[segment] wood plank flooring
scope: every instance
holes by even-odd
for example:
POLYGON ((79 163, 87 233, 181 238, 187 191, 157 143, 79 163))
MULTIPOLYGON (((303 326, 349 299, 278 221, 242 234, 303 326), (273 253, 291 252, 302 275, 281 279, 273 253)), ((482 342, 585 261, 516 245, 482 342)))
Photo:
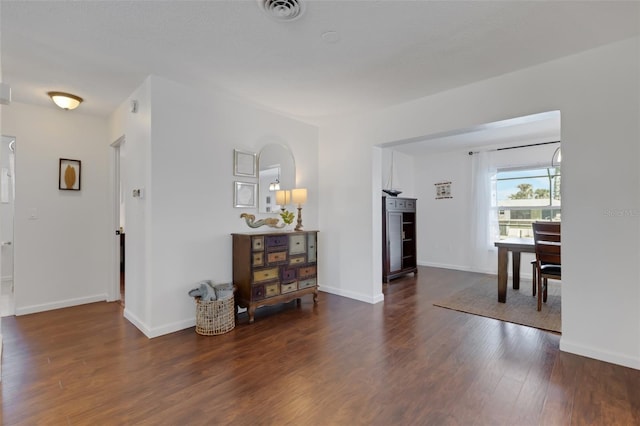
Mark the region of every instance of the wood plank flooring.
POLYGON ((176 425, 504 425, 640 425, 640 371, 559 352, 559 335, 432 306, 433 301, 481 280, 495 280, 495 276, 422 267, 417 278, 409 276, 385 285, 385 303, 373 305, 323 293, 316 308, 308 296, 298 308, 294 302, 279 307, 258 309, 255 323, 249 326, 245 315, 231 332, 218 336, 199 336, 191 329, 150 340, 124 319, 120 303, 98 303, 25 316, 2 318, 4 345, 1 391, 1 425, 114 425, 131 424, 176 425))

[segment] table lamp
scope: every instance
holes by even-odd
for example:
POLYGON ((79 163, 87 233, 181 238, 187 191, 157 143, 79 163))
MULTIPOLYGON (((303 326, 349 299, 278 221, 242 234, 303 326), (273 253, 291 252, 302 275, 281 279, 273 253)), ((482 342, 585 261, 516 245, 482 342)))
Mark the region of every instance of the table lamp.
POLYGON ((302 204, 306 203, 307 199, 307 188, 296 188, 291 191, 291 196, 293 204, 298 204, 298 213, 297 224, 294 230, 297 231, 301 231, 303 230, 301 209, 302 211, 302 204))
POLYGON ((284 212, 285 210, 285 206, 289 204, 291 201, 291 191, 289 190, 277 190, 276 193, 276 204, 280 205, 281 210, 284 212))

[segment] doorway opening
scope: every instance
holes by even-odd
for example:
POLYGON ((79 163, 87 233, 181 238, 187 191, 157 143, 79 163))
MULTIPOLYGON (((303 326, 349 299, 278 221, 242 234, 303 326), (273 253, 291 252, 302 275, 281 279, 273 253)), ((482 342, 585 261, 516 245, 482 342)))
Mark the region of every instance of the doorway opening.
MULTIPOLYGON (((417 198, 417 264, 423 266, 432 266, 486 273, 495 273, 497 255, 494 244, 500 236, 527 238, 533 220, 560 220, 560 166, 557 156, 560 152, 561 130, 561 111, 543 112, 445 132, 386 143, 379 146, 380 152, 375 180, 381 187, 389 178, 383 174, 389 171, 393 152, 396 164, 393 169, 404 173, 399 176, 404 196, 417 198), (516 173, 504 180, 504 191, 490 177, 499 170, 516 173), (529 176, 531 181, 523 181, 525 170, 541 170, 529 176)), ((525 278, 534 278, 530 262, 535 259, 532 253, 523 254, 521 265, 526 265, 520 275, 525 278)), ((507 268, 512 271, 513 261, 507 268)))
POLYGON ((123 182, 121 167, 121 161, 123 153, 125 137, 123 136, 111 144, 112 150, 112 179, 113 197, 112 201, 113 209, 113 226, 115 238, 112 244, 113 261, 112 268, 113 273, 112 296, 112 300, 119 300, 121 305, 125 306, 126 283, 125 254, 126 240, 125 235, 125 201, 124 192, 122 188, 123 182))
POLYGON ((0 151, 0 253, 1 257, 0 264, 1 283, 0 284, 0 314, 3 316, 11 316, 15 314, 14 280, 13 276, 14 254, 13 244, 14 226, 15 177, 15 162, 16 138, 2 135, 0 151))

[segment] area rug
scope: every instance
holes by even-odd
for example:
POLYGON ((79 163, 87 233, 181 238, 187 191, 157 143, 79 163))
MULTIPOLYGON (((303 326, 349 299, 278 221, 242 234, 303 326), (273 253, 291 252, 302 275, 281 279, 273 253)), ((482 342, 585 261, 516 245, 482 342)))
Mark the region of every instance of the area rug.
POLYGON ((542 304, 542 310, 537 312, 537 298, 531 295, 531 281, 521 282, 520 290, 513 290, 509 281, 508 286, 506 303, 499 303, 497 299, 497 283, 493 280, 483 280, 448 297, 432 303, 436 306, 496 319, 554 332, 561 333, 561 320, 560 283, 549 281, 548 297, 547 302, 542 304))

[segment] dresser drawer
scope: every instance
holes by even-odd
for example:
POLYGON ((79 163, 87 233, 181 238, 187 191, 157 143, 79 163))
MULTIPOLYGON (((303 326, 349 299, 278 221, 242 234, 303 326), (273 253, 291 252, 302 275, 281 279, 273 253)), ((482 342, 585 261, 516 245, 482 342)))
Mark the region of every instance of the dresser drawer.
POLYGON ((273 268, 255 270, 253 273, 253 282, 260 282, 278 279, 278 268, 277 267, 273 268))
POLYGON ((273 297, 279 295, 280 293, 280 286, 278 282, 274 282, 276 283, 264 284, 265 290, 265 298, 273 297))
POLYGON ((416 206, 416 200, 406 200, 406 210, 415 210, 416 206))
POLYGON ((298 271, 298 275, 300 279, 308 277, 314 277, 316 274, 316 266, 308 266, 306 267, 301 267, 298 271))
POLYGON ((279 251, 275 252, 271 252, 267 254, 267 260, 268 264, 273 264, 286 262, 287 260, 287 252, 285 251, 279 251))
POLYGON ((282 270, 281 279, 282 282, 286 282, 295 281, 297 276, 297 271, 294 267, 290 269, 284 269, 282 270))
POLYGON ((396 199, 390 198, 386 198, 385 200, 387 209, 395 209, 396 207, 396 199))
POLYGON ((306 252, 306 234, 294 234, 289 237, 289 253, 293 255, 294 254, 300 254, 306 252))
POLYGON ((316 286, 316 278, 309 278, 311 279, 307 279, 299 281, 298 285, 301 290, 305 288, 313 287, 316 286))
POLYGON ((255 236, 257 237, 252 237, 252 250, 254 251, 258 251, 263 250, 264 246, 264 237, 262 236, 255 236))
POLYGON ((265 240, 266 248, 269 250, 276 249, 282 247, 286 247, 287 245, 288 240, 287 235, 276 235, 272 236, 266 236, 266 242, 265 240))
POLYGON ((264 253, 262 252, 256 252, 252 254, 252 264, 254 267, 257 266, 263 266, 264 264, 264 253))
POLYGON ((291 256, 289 261, 289 265, 297 265, 306 263, 306 260, 304 255, 300 256, 291 256))
POLYGON ((291 282, 293 283, 282 284, 281 287, 281 293, 284 294, 292 292, 297 290, 297 282, 291 282))
POLYGON ((265 288, 263 284, 260 284, 252 286, 251 290, 251 294, 252 300, 257 300, 264 299, 265 297, 265 288))

